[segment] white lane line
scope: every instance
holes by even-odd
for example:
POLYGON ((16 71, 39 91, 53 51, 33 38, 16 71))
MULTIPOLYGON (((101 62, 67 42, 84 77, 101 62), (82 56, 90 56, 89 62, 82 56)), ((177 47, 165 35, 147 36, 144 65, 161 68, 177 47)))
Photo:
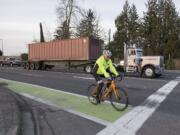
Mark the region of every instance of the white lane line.
POLYGON ((42 75, 34 74, 26 73, 22 73, 21 75, 29 76, 38 77, 45 77, 42 75))
POLYGON ((107 127, 98 133, 97 135, 135 135, 136 133, 141 127, 144 123, 155 111, 160 105, 167 97, 179 83, 180 81, 176 80, 172 80, 159 89, 153 94, 148 97, 141 105, 134 108, 133 110, 126 114, 111 125, 107 127))
POLYGON ((96 80, 92 77, 85 77, 77 76, 73 76, 73 78, 81 79, 90 80, 96 80))
MULTIPOLYGON (((138 80, 149 81, 162 82, 169 82, 167 80, 163 80, 159 79, 161 80, 157 79, 150 79, 144 78, 130 77, 126 77, 128 76, 124 77, 132 80, 138 80)), ((88 77, 78 76, 74 76, 72 77, 78 79, 91 80, 96 80, 92 77, 88 77)))
POLYGON ((81 117, 92 121, 99 124, 106 126, 110 125, 111 123, 107 121, 100 119, 96 117, 91 116, 83 113, 79 112, 69 109, 62 107, 59 106, 54 104, 49 101, 36 97, 25 93, 17 93, 25 97, 29 98, 38 102, 40 102, 44 104, 48 104, 47 105, 55 107, 55 108, 63 110, 70 113, 81 117))

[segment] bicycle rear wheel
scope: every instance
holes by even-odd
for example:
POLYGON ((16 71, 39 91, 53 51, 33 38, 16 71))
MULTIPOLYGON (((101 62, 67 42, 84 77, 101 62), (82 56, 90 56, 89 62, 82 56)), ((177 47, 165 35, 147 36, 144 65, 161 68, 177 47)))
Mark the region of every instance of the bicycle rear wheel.
POLYGON ((92 104, 97 105, 98 104, 96 98, 97 91, 96 88, 97 86, 94 84, 93 84, 89 86, 88 89, 87 93, 88 97, 88 99, 92 104))
POLYGON ((111 105, 117 110, 120 111, 124 111, 128 106, 129 101, 128 100, 128 96, 124 89, 122 88, 116 88, 119 93, 118 95, 120 96, 116 97, 114 92, 111 93, 110 98, 111 105))

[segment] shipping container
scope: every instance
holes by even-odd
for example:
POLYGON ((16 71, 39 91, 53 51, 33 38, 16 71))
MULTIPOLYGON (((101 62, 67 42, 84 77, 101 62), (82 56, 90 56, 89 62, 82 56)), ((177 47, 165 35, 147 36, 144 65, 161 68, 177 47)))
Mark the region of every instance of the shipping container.
POLYGON ((24 68, 31 69, 42 69, 51 68, 55 65, 59 65, 64 68, 68 68, 80 66, 84 66, 84 69, 88 70, 89 72, 92 68, 92 66, 97 58, 101 55, 101 49, 104 42, 101 40, 93 38, 87 37, 81 37, 83 38, 70 39, 58 40, 49 42, 28 44, 28 59, 29 59, 27 63, 24 63, 24 68))

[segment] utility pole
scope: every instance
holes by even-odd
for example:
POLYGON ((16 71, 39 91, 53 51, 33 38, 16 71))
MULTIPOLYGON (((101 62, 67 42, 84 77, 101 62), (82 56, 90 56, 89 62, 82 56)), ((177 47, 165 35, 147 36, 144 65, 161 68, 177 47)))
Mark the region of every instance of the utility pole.
POLYGON ((108 34, 108 41, 110 45, 111 39, 111 29, 109 29, 108 34))

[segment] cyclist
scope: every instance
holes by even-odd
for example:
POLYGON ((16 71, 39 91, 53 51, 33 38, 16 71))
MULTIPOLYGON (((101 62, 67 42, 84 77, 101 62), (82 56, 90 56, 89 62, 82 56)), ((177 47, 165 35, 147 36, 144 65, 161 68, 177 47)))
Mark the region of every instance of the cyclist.
POLYGON ((103 78, 107 78, 108 82, 107 80, 107 83, 110 83, 111 79, 110 73, 112 73, 116 76, 120 76, 119 75, 115 67, 114 67, 110 58, 111 58, 112 54, 109 50, 104 50, 103 53, 103 55, 97 59, 97 60, 93 68, 93 75, 96 80, 98 84, 96 97, 97 103, 100 103, 99 94, 100 96, 101 89, 102 89, 104 85, 102 79, 103 78))

